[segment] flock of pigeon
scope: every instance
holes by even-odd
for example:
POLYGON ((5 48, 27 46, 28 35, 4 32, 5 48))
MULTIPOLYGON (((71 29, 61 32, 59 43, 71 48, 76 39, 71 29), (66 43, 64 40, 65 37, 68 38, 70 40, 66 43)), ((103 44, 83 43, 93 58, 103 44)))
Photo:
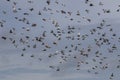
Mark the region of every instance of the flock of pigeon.
MULTIPOLYGON (((12 5, 12 10, 11 14, 15 15, 11 17, 18 23, 18 25, 11 20, 7 32, 11 35, 2 35, 0 34, 1 39, 9 41, 16 47, 14 48, 20 48, 22 45, 22 49, 21 57, 25 57, 26 51, 31 49, 31 48, 35 49, 39 49, 40 54, 43 53, 47 54, 46 58, 51 58, 49 59, 55 58, 59 58, 55 60, 59 62, 57 63, 60 65, 67 63, 71 60, 74 60, 76 64, 76 70, 80 70, 81 65, 86 65, 92 64, 92 68, 87 71, 95 74, 99 74, 99 71, 110 69, 111 67, 109 60, 111 60, 111 56, 115 55, 115 62, 118 64, 114 64, 114 69, 120 71, 120 42, 120 38, 119 33, 118 35, 114 29, 116 27, 111 25, 113 24, 106 22, 108 21, 104 19, 95 26, 94 27, 82 26, 75 26, 68 23, 64 26, 58 21, 54 17, 53 15, 59 15, 67 21, 69 22, 73 22, 81 24, 81 20, 85 20, 84 21, 88 23, 88 24, 92 22, 92 20, 93 19, 82 16, 80 11, 79 10, 75 12, 63 10, 66 6, 67 5, 62 3, 57 0, 44 0, 45 3, 39 11, 36 10, 32 4, 34 4, 35 0, 24 0, 28 3, 24 6, 29 5, 31 6, 28 8, 20 8, 18 5, 20 4, 16 1, 10 0, 4 0, 5 3, 12 5), (62 7, 62 9, 54 10, 49 7, 54 6, 52 5, 62 7), (31 18, 37 18, 32 20, 34 21, 28 20, 31 18), (21 27, 19 24, 22 24, 26 26, 21 27), (84 31, 83 33, 84 29, 88 30, 85 34, 84 31), (15 24, 15 27, 11 26, 10 28, 11 24, 15 24), (80 20, 76 21, 76 18, 80 18, 80 20), (91 61, 87 61, 90 57, 91 61), (47 17, 48 15, 53 16, 51 17, 47 17), (77 17, 73 17, 72 16, 73 14, 77 17), (39 20, 40 22, 36 21, 36 23, 35 20, 39 20)), ((6 27, 7 22, 6 18, 1 18, 0 23, 0 31, 4 30, 6 27)), ((102 9, 103 12, 98 12, 95 14, 99 17, 103 14, 108 14, 112 13, 110 9, 102 9)), ((92 3, 92 0, 84 0, 84 4, 87 5, 92 8, 96 6, 96 4, 92 3)), ((6 12, 8 11, 1 8, 0 13, 6 16, 10 16, 10 12, 6 12)), ((54 70, 59 71, 63 70, 59 67, 61 66, 54 65, 50 65, 49 68, 56 69, 54 70)), ((115 73, 111 71, 111 73, 109 79, 114 79, 115 73)), ((103 2, 99 0, 100 1, 98 5, 103 7, 104 3, 103 2)), ((90 10, 89 9, 85 9, 85 13, 90 14, 90 10)), ((34 53, 30 55, 31 58, 35 58, 36 54, 34 53)), ((119 4, 117 10, 116 8, 116 12, 119 12, 120 6, 119 4)), ((41 56, 38 60, 41 61, 43 60, 41 56)))

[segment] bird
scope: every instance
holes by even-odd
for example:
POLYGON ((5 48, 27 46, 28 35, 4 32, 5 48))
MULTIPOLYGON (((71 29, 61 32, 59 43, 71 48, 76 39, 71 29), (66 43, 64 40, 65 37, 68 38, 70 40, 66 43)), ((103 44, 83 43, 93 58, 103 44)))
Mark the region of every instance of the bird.
MULTIPOLYGON (((67 67, 65 65, 70 63, 70 67, 72 63, 73 62, 77 64, 74 66, 76 70, 80 71, 83 64, 84 65, 89 67, 89 69, 85 71, 89 73, 99 74, 102 72, 100 71, 110 70, 110 65, 113 64, 108 62, 112 59, 108 56, 113 56, 114 54, 116 60, 115 69, 113 69, 118 71, 120 69, 120 65, 116 63, 120 63, 119 56, 119 48, 120 38, 119 34, 116 29, 114 24, 111 23, 109 19, 103 17, 106 17, 114 14, 118 13, 120 9, 120 5, 115 4, 116 8, 115 11, 114 9, 105 7, 105 5, 110 3, 104 3, 104 1, 98 1, 95 2, 91 0, 83 0, 86 2, 79 1, 82 3, 81 7, 76 6, 74 6, 78 8, 69 8, 69 4, 73 4, 75 3, 70 3, 68 4, 67 2, 63 3, 63 2, 58 0, 52 1, 53 0, 38 1, 39 3, 38 5, 37 1, 31 0, 24 0, 26 1, 26 5, 20 6, 21 3, 17 1, 15 2, 11 0, 7 0, 3 3, 7 2, 7 5, 11 6, 11 10, 9 10, 5 8, 1 8, 1 16, 2 14, 0 21, 0 32, 4 34, 0 34, 0 40, 5 41, 3 42, 8 42, 16 48, 21 50, 20 57, 25 58, 27 58, 27 53, 30 54, 29 57, 35 59, 39 61, 44 61, 43 57, 46 56, 46 59, 49 59, 50 65, 47 66, 52 69, 53 69, 58 72, 62 71, 63 67, 67 67), (32 50, 38 50, 39 54, 33 52, 32 50), (53 59, 56 64, 52 63, 53 59), (13 20, 8 20, 8 18, 10 18, 13 20), (41 55, 45 53, 45 55, 43 56, 41 55)), ((115 71, 110 74, 110 79, 115 79, 112 77, 116 77, 115 71)))

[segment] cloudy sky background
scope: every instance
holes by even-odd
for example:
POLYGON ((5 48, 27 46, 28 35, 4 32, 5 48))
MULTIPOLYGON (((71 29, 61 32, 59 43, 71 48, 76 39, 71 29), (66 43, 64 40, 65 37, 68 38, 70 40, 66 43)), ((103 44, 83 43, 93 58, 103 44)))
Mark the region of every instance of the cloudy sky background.
MULTIPOLYGON (((115 11, 119 8, 118 7, 120 1, 119 0, 91 0, 91 3, 94 3, 95 7, 90 7, 84 3, 84 0, 59 0, 57 1, 61 4, 65 4, 66 6, 64 7, 60 5, 57 5, 53 3, 49 6, 45 3, 47 1, 45 0, 34 0, 34 4, 29 4, 28 5, 27 0, 11 0, 11 2, 7 2, 6 0, 1 0, 0 3, 0 20, 6 20, 6 22, 3 28, 1 26, 0 29, 0 37, 4 35, 4 36, 8 36, 12 37, 17 40, 20 37, 24 37, 20 35, 21 31, 24 35, 29 35, 32 37, 38 36, 40 32, 41 31, 45 29, 47 31, 54 29, 50 23, 53 19, 59 22, 60 25, 62 29, 65 29, 65 26, 69 25, 74 26, 79 29, 80 28, 81 30, 80 34, 89 34, 89 30, 98 26, 103 19, 107 20, 106 21, 106 24, 111 24, 114 31, 117 35, 118 38, 120 34, 120 13, 115 11), (33 28, 21 22, 15 20, 14 17, 17 16, 21 19, 23 17, 22 13, 29 10, 28 9, 32 7, 34 7, 35 10, 28 16, 27 17, 31 23, 35 23, 39 24, 37 26, 45 25, 44 26, 44 28, 39 27, 33 28), (70 18, 65 18, 65 15, 63 15, 55 13, 55 10, 63 10, 74 12, 72 13, 74 14, 70 16, 75 19, 73 21, 67 20, 70 18), (43 12, 41 17, 39 19, 39 16, 33 14, 37 14, 38 11, 43 9, 44 6, 50 7, 53 11, 54 15, 50 15, 49 12, 43 12), (18 3, 16 7, 17 8, 22 8, 22 11, 15 13, 12 12, 13 8, 11 7, 13 6, 12 2, 15 1, 18 3), (84 16, 85 18, 89 18, 91 19, 91 23, 84 19, 78 17, 77 18, 75 14, 79 9, 81 16, 84 16), (13 27, 17 28, 16 29, 16 33, 14 33, 18 35, 13 36, 7 31, 13 27), (29 31, 28 33, 21 29, 21 27, 23 27, 25 26, 31 29, 30 33, 29 31), (112 13, 106 14, 108 13, 104 14, 102 10, 103 9, 110 9, 112 13), (48 21, 44 23, 41 19, 42 17, 47 19, 48 21), (85 11, 84 12, 85 8, 90 10, 89 14, 88 15, 85 11), (104 4, 103 6, 99 6, 100 1, 104 4), (7 12, 5 16, 3 13, 3 11, 7 12), (99 16, 97 15, 98 12, 102 14, 99 16), (76 22, 81 20, 81 23, 76 22)), ((69 44, 69 42, 65 41, 64 40, 60 42, 58 47, 53 46, 53 49, 48 53, 49 52, 44 53, 39 51, 39 45, 37 49, 35 49, 35 50, 31 48, 25 52, 25 57, 21 57, 22 50, 21 49, 25 46, 23 45, 19 45, 17 49, 13 46, 9 40, 4 41, 3 39, 0 39, 0 80, 42 80, 40 79, 49 80, 108 80, 110 75, 111 75, 111 72, 116 74, 115 75, 114 80, 119 80, 120 72, 120 71, 116 69, 114 65, 119 64, 117 61, 118 59, 115 54, 108 55, 105 46, 104 47, 100 49, 104 54, 105 55, 109 57, 109 59, 104 63, 109 63, 110 67, 109 69, 103 71, 99 70, 100 74, 96 75, 92 73, 87 73, 87 71, 91 66, 95 65, 95 64, 91 62, 92 57, 94 57, 92 53, 90 57, 88 58, 80 58, 83 60, 89 61, 92 63, 89 65, 83 65, 81 66, 81 70, 79 71, 74 70, 75 61, 70 58, 68 62, 62 65, 57 64, 60 57, 56 57, 52 59, 45 58, 48 54, 53 52, 56 51, 64 45, 62 44, 69 44), (49 65, 59 65, 63 70, 64 71, 57 72, 49 68, 49 65), (29 56, 34 53, 35 55, 34 59, 29 56), (41 57, 45 61, 39 61, 38 58, 41 57)), ((93 41, 94 38, 99 37, 96 35, 92 36, 90 36, 87 40, 82 43, 85 43, 81 46, 86 47, 89 43, 96 51, 96 47, 93 41)), ((120 43, 117 42, 117 38, 113 40, 109 40, 112 41, 116 44, 118 44, 117 47, 120 47, 120 43)), ((48 43, 53 40, 53 36, 52 38, 48 33, 48 43)), ((111 33, 107 32, 108 30, 107 29, 109 28, 105 28, 105 29, 101 31, 111 35, 111 33)), ((120 49, 119 49, 114 53, 116 54, 120 54, 120 49)), ((78 30, 77 29, 75 34, 76 34, 80 31, 78 30)), ((31 41, 30 44, 34 44, 31 41)), ((50 1, 55 2, 55 0, 50 1)))

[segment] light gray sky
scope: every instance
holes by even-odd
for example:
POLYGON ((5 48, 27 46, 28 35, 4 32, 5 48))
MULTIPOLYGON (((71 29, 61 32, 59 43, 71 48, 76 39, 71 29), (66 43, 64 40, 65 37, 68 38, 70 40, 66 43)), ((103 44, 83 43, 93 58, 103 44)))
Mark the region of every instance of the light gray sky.
MULTIPOLYGON (((76 44, 80 42, 78 41, 67 41, 65 38, 66 34, 61 37, 64 39, 59 42, 57 47, 52 45, 52 49, 46 52, 41 52, 40 49, 42 49, 41 45, 39 44, 37 48, 33 49, 31 48, 24 52, 22 52, 22 50, 25 46, 21 44, 16 49, 11 43, 9 40, 4 40, 0 38, 0 80, 53 80, 109 80, 111 73, 114 73, 114 77, 113 80, 119 80, 120 78, 120 68, 116 70, 116 65, 120 63, 119 61, 118 63, 119 57, 115 56, 120 54, 120 43, 117 38, 120 37, 120 26, 119 28, 120 22, 120 12, 116 12, 116 10, 120 8, 120 7, 118 7, 120 0, 92 0, 87 4, 85 4, 85 0, 55 0, 51 0, 51 5, 48 6, 46 3, 46 0, 33 0, 33 4, 30 4, 26 2, 29 0, 10 0, 10 3, 5 0, 1 0, 0 3, 0 22, 7 21, 3 24, 4 26, 5 27, 0 27, 0 37, 4 36, 11 37, 17 41, 18 41, 20 37, 24 38, 26 34, 27 35, 31 36, 31 38, 38 36, 45 30, 49 33, 47 33, 47 38, 45 42, 49 43, 50 45, 51 41, 56 40, 51 34, 49 34, 50 30, 55 30, 55 27, 50 23, 54 20, 59 23, 60 27, 60 29, 67 31, 67 27, 68 25, 73 26, 77 29, 73 35, 80 33, 81 35, 86 34, 90 34, 90 29, 98 27, 100 23, 101 23, 103 19, 106 21, 105 25, 111 24, 110 25, 112 26, 110 26, 98 31, 98 32, 107 34, 107 38, 119 48, 111 54, 107 52, 107 50, 108 46, 102 46, 102 48, 97 48, 94 42, 94 38, 98 38, 100 37, 96 34, 88 37, 85 41, 81 41, 82 45, 81 47, 87 48, 90 44, 92 48, 92 52, 90 54, 89 58, 83 57, 82 57, 77 54, 80 58, 81 59, 74 60, 74 59, 70 57, 66 63, 62 64, 58 64, 60 58, 61 57, 57 56, 51 59, 46 58, 50 53, 54 53, 55 51, 59 51, 64 45, 68 45, 71 43, 76 44), (100 70, 98 69, 99 74, 95 75, 94 70, 89 73, 87 71, 89 68, 90 70, 92 66, 98 65, 98 63, 93 63, 92 60, 95 56, 94 53, 96 50, 100 50, 103 54, 103 56, 107 56, 109 58, 102 64, 104 64, 108 63, 109 67, 107 70, 100 70), (16 17, 21 18, 26 17, 30 22, 31 23, 37 23, 37 27, 32 27, 29 25, 27 25, 14 19, 15 15, 16 17), (91 63, 88 65, 81 65, 80 71, 76 71, 76 62, 80 60, 87 61, 91 63), (49 68, 49 65, 53 65, 58 66, 63 70, 59 72, 57 72, 54 70, 49 68), (61 10, 69 11, 72 12, 72 16, 62 14, 60 13, 56 13, 56 10, 60 11, 61 10), (13 1, 17 2, 16 9, 20 8, 23 10, 16 12, 18 13, 13 13, 13 1), (115 39, 111 39, 111 37, 112 33, 109 32, 108 28, 113 28, 113 33, 117 33, 117 37, 115 39), (16 35, 9 34, 9 29, 13 28, 13 26, 16 30, 15 33, 16 35), (45 6, 49 8, 53 10, 51 11, 42 11, 42 10, 44 6, 45 6), (109 10, 110 8, 111 13, 103 13, 102 9, 106 9, 109 10), (27 32, 21 28, 25 27, 30 29, 30 32, 27 32), (23 16, 24 11, 25 12, 29 12, 29 16, 23 16), (81 16, 80 17, 76 16, 77 11, 79 11, 81 16), (29 11, 29 8, 33 8, 36 9, 32 12, 29 11), (94 5, 93 7, 89 7, 89 3, 93 3, 94 5), (36 56, 33 58, 29 57, 32 53, 36 56), (42 16, 37 15, 39 11, 40 10, 42 14, 42 16), (85 8, 89 10, 89 14, 85 12, 85 8), (24 53, 25 55, 24 57, 20 57, 21 53, 24 53), (99 2, 101 2, 105 5, 99 6, 99 2), (86 19, 87 19, 91 18, 91 22, 89 23, 86 19), (43 60, 41 61, 37 60, 40 56, 43 60), (55 4, 55 1, 59 1, 59 5, 55 4), (41 19, 44 18, 48 20, 45 22, 41 19), (71 18, 75 19, 72 21, 68 20, 71 18), (96 14, 98 13, 102 14, 99 16, 96 14), (3 13, 4 11, 8 13, 4 14, 3 13), (49 14, 53 12, 53 15, 49 14), (82 18, 83 16, 85 19, 82 18), (44 28, 40 27, 43 26, 44 28), (77 22, 80 21, 80 23, 77 22), (23 35, 20 34, 22 33, 23 35)), ((33 45, 34 43, 28 40, 29 44, 33 45)), ((71 54, 74 55, 75 53, 71 54)), ((19 44, 19 42, 16 43, 19 44)))

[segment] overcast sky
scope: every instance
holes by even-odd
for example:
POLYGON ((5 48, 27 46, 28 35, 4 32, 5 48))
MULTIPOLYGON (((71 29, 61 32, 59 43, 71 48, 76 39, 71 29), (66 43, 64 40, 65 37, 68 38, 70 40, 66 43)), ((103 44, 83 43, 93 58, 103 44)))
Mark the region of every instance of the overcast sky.
MULTIPOLYGON (((1 0, 0 3, 0 22, 3 22, 4 27, 0 27, 0 76, 0 80, 49 80, 109 80, 111 73, 114 73, 114 80, 119 80, 120 78, 120 68, 118 69, 115 68, 115 64, 116 65, 120 63, 116 61, 120 58, 115 56, 120 54, 120 41, 119 43, 116 37, 113 41, 110 36, 113 34, 108 32, 108 28, 113 28, 113 33, 114 33, 119 37, 120 33, 120 12, 117 12, 117 9, 120 9, 119 5, 120 1, 120 0, 88 0, 91 1, 87 3, 93 3, 94 6, 90 7, 89 4, 85 4, 85 0, 52 0, 49 6, 46 4, 46 0, 33 0, 33 4, 28 4, 30 3, 26 2, 31 0, 10 0, 10 1, 5 0, 1 0), (62 36, 63 39, 59 42, 58 46, 52 46, 52 49, 46 52, 43 52, 39 50, 43 48, 40 45, 35 49, 30 48, 24 52, 22 50, 25 46, 21 44, 16 48, 15 47, 9 40, 5 40, 1 39, 2 35, 3 36, 11 37, 17 41, 20 37, 24 38, 26 34, 27 35, 31 36, 31 38, 33 38, 40 35, 44 30, 48 32, 55 29, 51 23, 54 20, 58 22, 60 26, 61 29, 66 30, 68 25, 73 26, 77 29, 73 35, 80 33, 81 35, 86 34, 90 34, 90 29, 95 28, 99 26, 103 19, 106 20, 105 25, 112 25, 99 31, 101 33, 106 33, 111 42, 113 42, 119 48, 113 53, 115 54, 109 54, 107 51, 108 46, 103 46, 101 49, 97 48, 94 42, 94 38, 100 37, 96 35, 90 36, 84 41, 80 43, 82 43, 82 47, 87 48, 89 44, 90 46, 91 44, 93 52, 98 49, 99 50, 103 53, 103 55, 108 57, 108 59, 103 64, 108 63, 109 67, 109 69, 105 70, 96 70, 100 73, 98 75, 94 74, 95 71, 91 71, 91 74, 86 71, 96 64, 91 61, 94 56, 94 55, 91 51, 91 53, 89 58, 79 56, 82 58, 75 60, 70 57, 67 63, 62 64, 62 65, 58 64, 59 60, 59 56, 56 57, 51 59, 48 59, 47 55, 56 51, 59 51, 64 45, 68 45, 71 43, 76 44, 80 42, 76 41, 72 42, 64 39, 65 35, 62 36), (32 27, 26 24, 15 19, 16 15, 19 19, 25 17, 31 22, 29 23, 36 23, 38 27, 32 27), (81 66, 79 71, 75 70, 76 62, 76 61, 81 60, 90 62, 90 64, 88 65, 81 65, 81 66), (62 70, 63 71, 57 72, 54 70, 49 68, 49 65, 53 65, 60 66, 62 70), (71 16, 58 13, 56 13, 56 10, 60 11, 61 10, 69 11, 73 13, 71 16), (9 29, 13 29, 11 28, 15 28, 15 33, 13 33, 17 35, 13 35, 9 33, 9 29), (48 8, 52 9, 52 11, 42 11, 45 6, 48 8), (16 13, 13 12, 14 7, 16 9, 20 8, 23 10, 21 10, 16 13), (30 29, 30 32, 26 32, 26 31, 22 29, 22 27, 26 27, 26 28, 30 29), (110 13, 105 13, 104 14, 103 9, 110 10, 110 13), (29 13, 29 15, 27 16, 23 16, 24 11, 29 13), (77 11, 79 11, 81 17, 76 16, 77 11), (34 9, 33 13, 32 12, 28 10, 33 7, 34 9), (100 1, 104 4, 103 6, 99 6, 100 1), (30 55, 34 54, 36 56, 32 58, 31 59, 30 55), (42 16, 37 15, 40 10, 42 15, 42 16), (59 1, 59 5, 55 4, 55 1, 59 1), (24 57, 20 57, 22 53, 25 53, 24 57), (38 58, 42 58, 44 60, 40 61, 39 62, 38 58), (89 14, 85 12, 86 9, 89 10, 89 14), (41 19, 45 18, 47 21, 45 22, 41 19), (16 5, 13 4, 14 1, 18 4, 16 5), (91 22, 87 21, 87 19, 91 19, 91 22), (71 18, 73 18, 73 21, 70 21, 71 18), (100 13, 100 16, 97 14, 100 13), (5 14, 3 13, 6 12, 5 14), (20 34, 22 33, 23 35, 20 34)), ((48 33, 47 34, 47 38, 46 42, 50 44, 50 42, 56 39, 48 33)), ((35 44, 33 42, 29 41, 28 43, 32 45, 33 44, 35 44)), ((16 43, 19 44, 19 42, 16 43)))

